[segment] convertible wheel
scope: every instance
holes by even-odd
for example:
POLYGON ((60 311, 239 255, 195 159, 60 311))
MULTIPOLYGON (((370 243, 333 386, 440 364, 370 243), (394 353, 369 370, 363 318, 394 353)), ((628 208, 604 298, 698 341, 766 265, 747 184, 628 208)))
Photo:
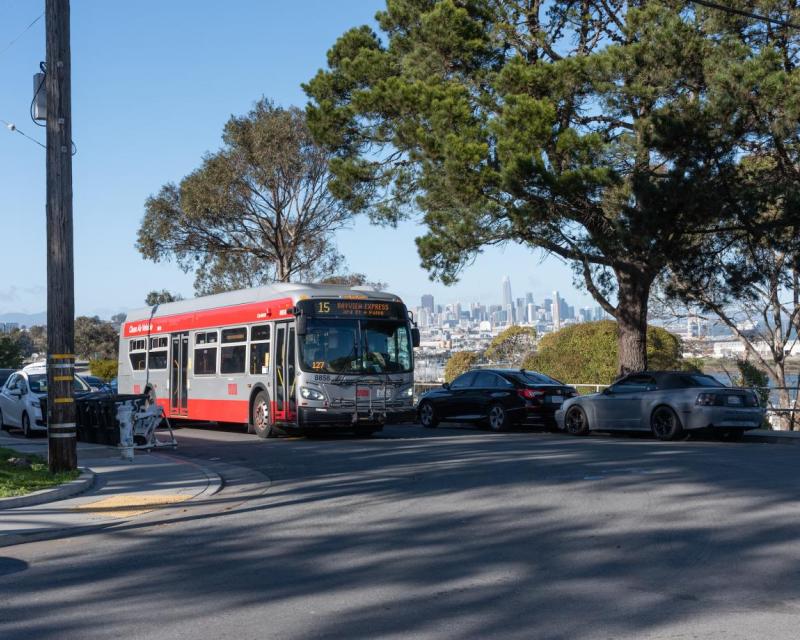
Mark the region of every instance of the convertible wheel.
POLYGON ((670 441, 675 440, 681 436, 683 432, 683 428, 679 418, 675 411, 669 407, 665 406, 660 406, 655 409, 651 416, 651 428, 653 433, 659 440, 666 441, 670 441))
POLYGON ((503 406, 500 404, 494 404, 490 409, 488 415, 488 423, 491 430, 497 432, 505 430, 508 425, 508 417, 503 406))
POLYGON ((431 402, 423 402, 419 409, 419 420, 423 427, 428 428, 435 428, 438 424, 438 419, 436 415, 436 412, 431 402))
POLYGON ((572 406, 567 412, 565 419, 565 430, 572 435, 581 436, 589 434, 589 422, 586 414, 582 407, 578 406, 572 406))

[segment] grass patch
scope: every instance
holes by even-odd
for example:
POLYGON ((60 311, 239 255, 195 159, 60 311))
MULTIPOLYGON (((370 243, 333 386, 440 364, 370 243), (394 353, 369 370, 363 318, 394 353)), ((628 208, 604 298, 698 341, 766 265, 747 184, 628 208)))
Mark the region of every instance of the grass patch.
POLYGON ((0 498, 24 495, 36 491, 56 486, 74 479, 78 477, 80 472, 76 471, 54 474, 49 473, 47 462, 39 456, 17 452, 11 449, 0 447, 0 498), (9 461, 15 459, 25 460, 29 463, 20 467, 9 461))

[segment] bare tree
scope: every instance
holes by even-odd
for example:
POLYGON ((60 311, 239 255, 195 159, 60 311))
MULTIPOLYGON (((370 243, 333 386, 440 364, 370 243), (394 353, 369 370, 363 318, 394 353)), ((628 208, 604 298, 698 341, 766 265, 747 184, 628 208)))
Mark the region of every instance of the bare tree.
MULTIPOLYGON (((800 267, 797 254, 786 249, 783 242, 776 242, 776 238, 763 238, 759 241, 743 241, 713 256, 714 270, 698 272, 695 280, 675 279, 669 284, 670 292, 685 302, 715 315, 732 333, 744 347, 747 359, 766 372, 776 389, 779 401, 781 428, 795 430, 798 424, 797 412, 800 408, 799 377, 792 383, 787 370, 787 358, 797 348, 800 328, 800 267)), ((786 237, 794 234, 790 229, 786 237)))

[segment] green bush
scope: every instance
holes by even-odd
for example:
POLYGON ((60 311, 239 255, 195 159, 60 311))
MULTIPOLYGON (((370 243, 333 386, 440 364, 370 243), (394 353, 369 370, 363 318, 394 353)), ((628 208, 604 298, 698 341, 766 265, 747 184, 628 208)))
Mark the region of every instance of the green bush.
POLYGON ((488 361, 514 366, 519 366, 523 359, 533 351, 535 345, 536 335, 536 328, 513 325, 504 330, 494 338, 484 354, 488 361))
POLYGON ((469 370, 478 361, 480 353, 468 351, 460 351, 452 354, 445 365, 444 372, 444 378, 446 382, 450 382, 463 373, 469 370))
POLYGON ((101 359, 99 360, 91 360, 89 363, 89 367, 92 374, 106 381, 110 381, 117 376, 118 368, 118 361, 109 359, 101 359))
MULTIPOLYGON (((539 371, 562 381, 575 384, 611 384, 618 376, 618 346, 616 321, 602 321, 576 324, 544 336, 539 342, 537 352, 527 357, 523 364, 524 368, 539 371)), ((653 370, 697 370, 693 363, 682 360, 680 339, 662 328, 650 326, 647 331, 649 368, 653 370)))

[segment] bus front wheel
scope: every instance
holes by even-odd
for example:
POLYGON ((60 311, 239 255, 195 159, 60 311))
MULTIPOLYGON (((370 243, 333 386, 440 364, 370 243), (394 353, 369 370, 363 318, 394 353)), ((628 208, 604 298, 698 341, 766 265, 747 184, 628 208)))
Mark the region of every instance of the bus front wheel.
POLYGON ((260 391, 256 396, 253 402, 252 407, 251 423, 253 431, 258 437, 263 438, 275 437, 275 433, 270 423, 269 406, 268 396, 265 391, 260 391))

